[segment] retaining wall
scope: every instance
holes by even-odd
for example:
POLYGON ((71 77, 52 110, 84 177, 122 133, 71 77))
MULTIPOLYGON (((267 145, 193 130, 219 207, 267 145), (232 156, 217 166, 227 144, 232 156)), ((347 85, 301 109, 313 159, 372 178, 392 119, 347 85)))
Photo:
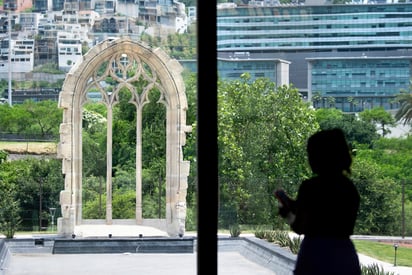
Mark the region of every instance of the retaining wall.
POLYGON ((248 259, 275 272, 278 275, 292 275, 297 256, 286 249, 258 238, 254 237, 240 237, 238 238, 219 238, 218 245, 218 251, 221 252, 229 251, 234 252, 239 252, 243 256, 248 259))

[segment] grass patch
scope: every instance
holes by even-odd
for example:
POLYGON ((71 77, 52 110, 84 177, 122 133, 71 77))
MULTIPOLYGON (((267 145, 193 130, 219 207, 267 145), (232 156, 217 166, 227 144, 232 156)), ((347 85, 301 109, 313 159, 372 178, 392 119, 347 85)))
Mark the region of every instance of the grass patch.
MULTIPOLYGON (((360 240, 352 240, 356 248, 357 252, 382 261, 390 263, 394 263, 395 255, 395 250, 393 244, 389 244, 372 241, 360 240)), ((396 257, 396 262, 398 266, 403 266, 412 267, 412 248, 408 248, 399 246, 397 250, 396 257)))

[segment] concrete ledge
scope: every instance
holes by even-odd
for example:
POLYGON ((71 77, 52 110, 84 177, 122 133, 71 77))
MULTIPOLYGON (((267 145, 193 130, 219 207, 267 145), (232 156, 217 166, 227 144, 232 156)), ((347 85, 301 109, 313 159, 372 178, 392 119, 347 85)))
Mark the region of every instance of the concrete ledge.
POLYGON ((51 253, 54 241, 53 239, 37 238, 25 238, 23 239, 14 239, 6 240, 5 243, 7 247, 7 250, 11 253, 51 253))
POLYGON ((66 239, 55 239, 52 254, 88 254, 111 253, 194 253, 194 238, 185 237, 183 238, 108 238, 66 239))
POLYGON ((7 264, 10 256, 10 253, 7 246, 5 239, 0 239, 0 275, 4 275, 7 268, 7 264))
POLYGON ((32 253, 30 254, 39 253, 51 253, 53 245, 53 240, 48 240, 41 238, 28 238, 26 239, 0 239, 0 275, 5 275, 8 267, 9 260, 13 253, 32 253))
POLYGON ((278 275, 292 275, 297 256, 285 249, 255 237, 240 237, 236 238, 218 238, 218 251, 223 252, 228 251, 232 252, 234 251, 239 252, 243 256, 252 261, 273 271, 278 275))

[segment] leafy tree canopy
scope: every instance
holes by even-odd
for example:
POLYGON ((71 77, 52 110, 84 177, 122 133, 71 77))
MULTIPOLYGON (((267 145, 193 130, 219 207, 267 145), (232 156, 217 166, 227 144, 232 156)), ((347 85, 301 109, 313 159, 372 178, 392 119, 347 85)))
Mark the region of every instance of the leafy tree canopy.
POLYGON ((226 215, 224 219, 227 223, 236 222, 247 222, 252 223, 257 220, 271 222, 274 214, 274 202, 268 200, 276 186, 283 182, 288 181, 292 183, 284 186, 291 193, 296 192, 298 181, 309 174, 305 154, 305 144, 307 139, 318 127, 313 109, 303 101, 297 89, 291 86, 284 86, 278 87, 267 79, 258 79, 252 82, 249 75, 245 73, 240 80, 228 81, 218 81, 218 133, 220 186, 221 194, 220 198, 222 215, 226 215))

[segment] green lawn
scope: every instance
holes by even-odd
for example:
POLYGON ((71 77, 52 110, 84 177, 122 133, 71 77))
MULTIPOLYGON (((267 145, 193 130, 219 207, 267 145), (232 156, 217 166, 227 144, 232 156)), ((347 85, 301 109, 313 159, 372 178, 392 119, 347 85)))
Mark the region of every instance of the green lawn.
MULTIPOLYGON (((394 263, 395 255, 395 249, 393 244, 389 244, 372 241, 360 240, 353 240, 356 248, 357 252, 382 261, 390 263, 394 263)), ((396 262, 398 266, 405 266, 412 267, 412 248, 407 248, 398 246, 396 254, 396 262)))

